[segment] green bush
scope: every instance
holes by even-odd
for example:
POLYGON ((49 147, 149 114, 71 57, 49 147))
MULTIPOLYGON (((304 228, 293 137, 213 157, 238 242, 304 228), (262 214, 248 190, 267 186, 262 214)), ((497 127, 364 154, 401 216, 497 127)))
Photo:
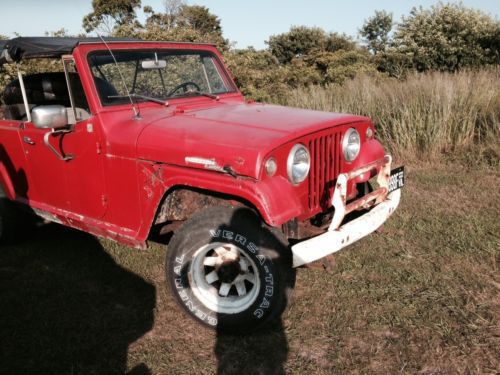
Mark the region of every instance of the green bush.
POLYGON ((267 42, 270 51, 278 60, 281 64, 289 64, 294 58, 309 54, 315 51, 320 51, 325 49, 327 36, 323 29, 315 27, 312 28, 304 26, 292 26, 289 32, 271 36, 267 42))
MULTIPOLYGON (((348 51, 340 50, 335 52, 323 52, 312 55, 306 58, 308 64, 315 67, 322 74, 322 84, 330 84, 328 83, 342 84, 348 79, 352 79, 358 74, 362 73, 367 74, 376 74, 376 66, 371 62, 372 56, 365 50, 352 50, 348 51)), ((308 84, 315 84, 315 82, 311 82, 308 84)))
POLYGON ((269 101, 273 97, 281 97, 281 95, 286 89, 287 85, 284 79, 285 74, 284 68, 280 66, 276 58, 268 51, 257 51, 252 48, 242 50, 236 50, 228 52, 224 55, 224 59, 234 78, 236 83, 241 91, 246 97, 261 101, 269 101))
POLYGON ((286 65, 281 65, 269 51, 257 51, 253 49, 226 52, 224 58, 234 77, 236 82, 242 93, 250 98, 261 101, 275 100, 287 95, 290 89, 312 85, 341 84, 360 73, 373 75, 377 74, 376 66, 371 62, 371 57, 367 51, 359 50, 348 51, 340 50, 336 52, 320 52, 307 56, 294 58, 286 65))
POLYGON ((409 55, 399 52, 396 49, 392 48, 382 52, 377 53, 372 59, 373 62, 376 66, 378 71, 386 74, 391 77, 399 79, 404 79, 407 75, 412 72, 413 68, 413 63, 412 59, 409 55))
POLYGON ((356 43, 349 37, 343 34, 333 33, 326 33, 323 29, 315 27, 297 26, 292 26, 289 31, 278 35, 271 36, 267 42, 270 51, 278 60, 282 64, 289 64, 295 59, 312 55, 324 52, 335 52, 341 50, 349 51, 357 48, 356 43))
POLYGON ((489 64, 499 64, 499 37, 500 23, 489 16, 480 11, 464 7, 460 4, 439 4, 428 9, 413 8, 409 16, 403 18, 402 22, 397 25, 393 43, 398 52, 409 55, 412 59, 415 67, 420 71, 435 70, 456 71, 463 68, 483 66, 489 64))

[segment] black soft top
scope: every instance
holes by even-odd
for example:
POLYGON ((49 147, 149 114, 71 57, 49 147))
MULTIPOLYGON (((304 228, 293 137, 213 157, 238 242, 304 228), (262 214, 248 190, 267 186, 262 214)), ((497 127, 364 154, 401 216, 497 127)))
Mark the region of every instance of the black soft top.
MULTIPOLYGON (((0 40, 0 66, 9 62, 16 62, 23 59, 38 58, 56 58, 66 54, 71 54, 73 50, 78 44, 91 43, 99 43, 103 41, 99 38, 95 37, 84 38, 62 37, 18 37, 8 40, 0 40)), ((127 38, 109 38, 107 37, 103 39, 107 42, 116 42, 137 41, 137 39, 127 38)))

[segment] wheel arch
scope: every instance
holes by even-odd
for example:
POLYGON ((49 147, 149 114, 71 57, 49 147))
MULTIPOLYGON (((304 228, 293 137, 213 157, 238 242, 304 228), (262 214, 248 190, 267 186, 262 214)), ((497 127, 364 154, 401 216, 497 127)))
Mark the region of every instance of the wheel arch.
MULTIPOLYGON (((293 192, 293 187, 286 178, 278 177, 261 180, 256 180, 245 177, 233 177, 225 174, 191 168, 186 168, 158 163, 147 162, 143 161, 141 164, 139 184, 143 194, 141 194, 142 216, 142 225, 137 236, 140 241, 145 241, 154 229, 156 224, 168 221, 168 212, 171 194, 178 191, 189 191, 195 193, 187 193, 194 202, 194 207, 207 207, 219 204, 228 205, 228 203, 249 207, 257 212, 260 218, 271 227, 277 227, 302 213, 299 200, 293 192)), ((192 210, 180 210, 180 212, 192 212, 192 210)))
POLYGON ((176 185, 171 187, 165 192, 160 200, 156 210, 152 224, 152 228, 156 226, 166 225, 170 222, 182 222, 188 220, 196 213, 206 208, 218 206, 235 207, 246 207, 254 211, 263 219, 261 214, 255 205, 242 197, 216 191, 194 187, 186 185, 176 185))

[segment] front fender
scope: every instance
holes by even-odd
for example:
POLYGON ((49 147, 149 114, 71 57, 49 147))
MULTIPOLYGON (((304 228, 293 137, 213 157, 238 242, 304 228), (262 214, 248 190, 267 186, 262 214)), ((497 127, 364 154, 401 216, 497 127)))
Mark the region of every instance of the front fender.
POLYGON ((248 178, 234 177, 217 172, 205 171, 162 164, 155 164, 147 162, 141 162, 139 167, 142 173, 140 183, 142 191, 143 224, 140 230, 139 236, 141 240, 146 240, 158 208, 166 192, 177 186, 192 187, 230 196, 238 197, 247 201, 257 209, 266 223, 275 227, 281 225, 292 218, 298 216, 301 212, 301 205, 293 191, 293 187, 286 178, 279 176, 261 181, 248 178))

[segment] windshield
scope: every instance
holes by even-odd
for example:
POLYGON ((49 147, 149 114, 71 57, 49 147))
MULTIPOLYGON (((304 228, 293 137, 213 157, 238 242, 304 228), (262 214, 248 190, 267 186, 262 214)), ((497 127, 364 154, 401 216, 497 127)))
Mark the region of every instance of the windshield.
POLYGON ((112 51, 117 63, 117 65, 108 51, 95 52, 89 56, 89 62, 100 98, 103 105, 113 105, 129 103, 127 89, 135 101, 146 101, 151 98, 165 100, 179 97, 196 96, 213 96, 235 91, 234 87, 215 55, 207 51, 178 51, 160 50, 140 50, 128 51, 118 50, 112 51))

